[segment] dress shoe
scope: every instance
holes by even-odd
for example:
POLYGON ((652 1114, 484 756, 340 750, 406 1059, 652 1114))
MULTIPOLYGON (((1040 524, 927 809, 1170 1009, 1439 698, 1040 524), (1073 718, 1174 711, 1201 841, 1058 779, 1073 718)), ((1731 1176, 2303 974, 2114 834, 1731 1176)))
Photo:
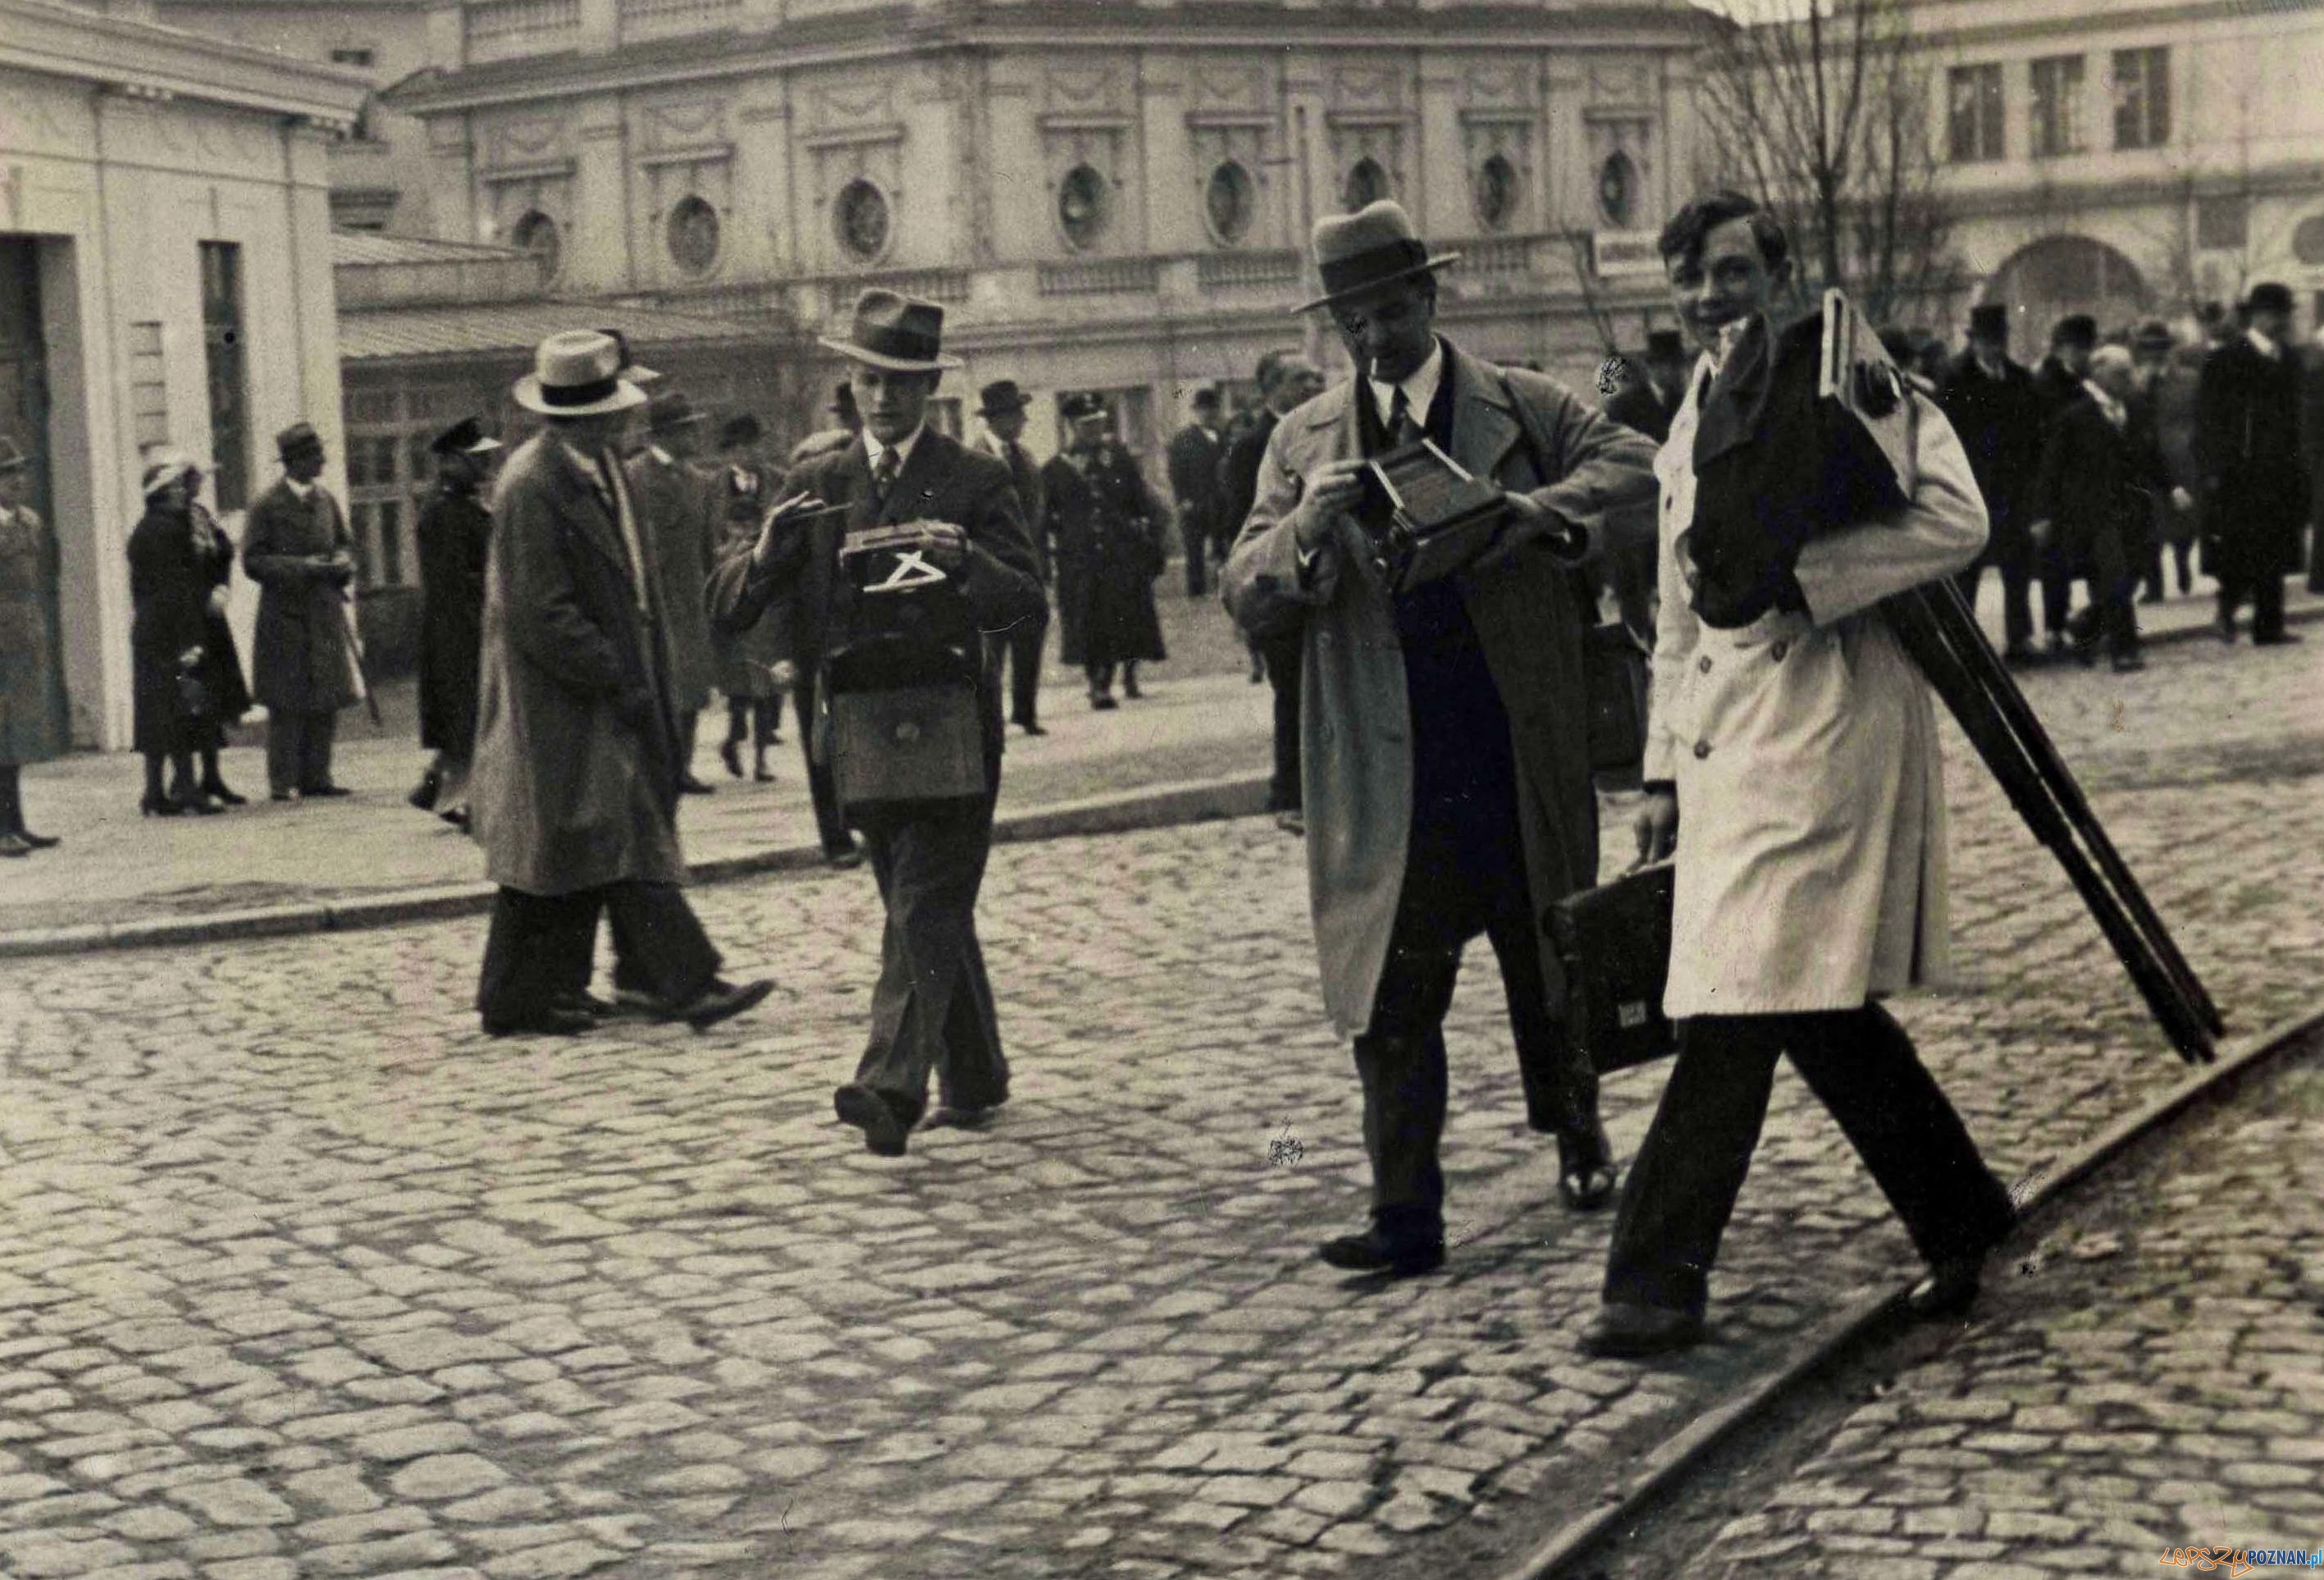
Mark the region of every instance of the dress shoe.
POLYGON ((1284 810, 1276 815, 1276 825, 1280 830, 1297 836, 1304 836, 1306 827, 1303 812, 1296 810, 1284 810))
POLYGON ((908 1128, 883 1096, 872 1087, 852 1083, 836 1088, 834 1107, 840 1121, 862 1132, 867 1150, 881 1157, 900 1157, 906 1154, 908 1128))
POLYGON ((2265 636, 2254 636, 2254 645, 2264 646, 2282 645, 2301 642, 2303 639, 2302 633, 2295 631, 2286 630, 2274 633, 2265 636))
POLYGON ((1442 1233, 1389 1234, 1376 1223, 1363 1233, 1341 1236, 1326 1242, 1318 1248, 1318 1256, 1328 1265, 1344 1270, 1363 1273, 1383 1273, 1398 1278, 1416 1276, 1436 1270, 1443 1265, 1445 1252, 1442 1233))
POLYGON ((334 783, 327 782, 319 786, 301 787, 300 794, 308 799, 336 799, 352 796, 354 792, 350 790, 334 783))
POLYGON ((1109 693, 1093 693, 1090 698, 1090 707, 1096 711, 1107 711, 1116 709, 1119 705, 1115 698, 1109 693))
POLYGON ((2133 654, 2126 654, 2114 658, 2111 667, 2114 673, 2132 673, 2143 671, 2147 666, 2142 656, 2133 654))
POLYGON ((943 1106, 936 1109, 924 1123, 923 1129, 950 1128, 975 1132, 989 1129, 997 1118, 998 1105, 967 1107, 958 1106, 943 1106))
POLYGON ((1122 687, 1122 696, 1126 700, 1139 700, 1143 698, 1144 693, 1136 680, 1125 678, 1122 687))
POLYGON ((407 796, 407 802, 415 808, 423 811, 432 811, 441 787, 440 775, 431 768, 424 772, 417 786, 407 796))
POLYGON ((243 797, 227 787, 222 780, 204 780, 200 785, 201 791, 222 805, 230 808, 247 805, 247 798, 243 797))
POLYGON ((770 996, 775 985, 771 979, 760 979, 740 984, 715 980, 687 1003, 675 1010, 670 1018, 681 1020, 699 1033, 754 1007, 770 996))
POLYGON ((1983 1255, 1951 1258, 1932 1265, 1929 1272, 1905 1296, 1904 1308, 1914 1318, 1926 1320, 1961 1316, 1967 1312, 1979 1293, 1983 1255))
POLYGON ((688 772, 678 780, 678 788, 682 794, 703 796, 715 794, 714 787, 688 772))
POLYGON ((184 814, 193 816, 213 816, 222 814, 226 808, 204 794, 196 787, 189 784, 179 786, 171 792, 171 798, 184 814))
POLYGON ((2221 642, 2231 645, 2237 640, 2237 627, 2232 615, 2219 619, 2214 626, 2221 642))
POLYGON ((754 782, 763 783, 774 781, 776 775, 768 763, 766 748, 759 748, 755 753, 752 778, 754 782))
POLYGON ((1578 1343, 1583 1354, 1599 1358, 1641 1359, 1681 1351, 1702 1341, 1704 1322, 1699 1314, 1628 1302, 1610 1302, 1603 1306, 1578 1343))
POLYGON ((860 847, 851 844, 846 846, 825 848, 824 858, 827 865, 835 870, 851 870, 861 865, 864 858, 860 847))
POLYGON ((722 744, 719 749, 720 758, 730 776, 739 780, 742 775, 739 749, 741 743, 735 739, 729 739, 722 744))
POLYGON ((1593 1124, 1587 1132, 1557 1134, 1560 1160, 1559 1196, 1566 1207, 1573 1212, 1593 1212, 1602 1209, 1613 1197, 1618 1177, 1611 1157, 1610 1144, 1600 1124, 1593 1124))
POLYGON ((20 828, 14 831, 16 836, 35 851, 54 848, 61 845, 60 837, 42 836, 26 829, 20 828))
POLYGON ((2039 662, 2041 654, 2030 642, 2021 642, 2008 645, 2002 656, 2005 665, 2015 668, 2029 667, 2039 662))
POLYGON ((299 799, 300 792, 294 790, 274 790, 270 791, 269 799, 274 802, 290 802, 299 799))
POLYGON ((1032 737, 1047 736, 1047 733, 1045 726, 1031 719, 1021 719, 1015 721, 1026 735, 1032 737))
POLYGON ((175 800, 161 795, 148 794, 140 799, 141 817, 175 817, 182 815, 182 809, 175 800))
POLYGON ((13 832, 0 833, 0 858, 22 858, 31 855, 34 847, 20 836, 13 832))
POLYGON ((566 1036, 580 1035, 595 1029, 598 1022, 594 1016, 574 1009, 552 1006, 526 1016, 503 1021, 485 1021, 484 1028, 488 1035, 497 1037, 525 1035, 566 1036))
POLYGON ((553 1006, 557 1009, 586 1015, 596 1021, 613 1020, 622 1012, 620 1008, 585 991, 559 996, 553 1006))

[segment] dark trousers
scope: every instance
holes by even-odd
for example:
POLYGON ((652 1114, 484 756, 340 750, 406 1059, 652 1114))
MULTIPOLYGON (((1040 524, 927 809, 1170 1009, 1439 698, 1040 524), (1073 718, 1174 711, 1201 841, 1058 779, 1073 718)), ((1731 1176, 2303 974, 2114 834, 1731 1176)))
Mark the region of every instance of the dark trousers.
POLYGON ((1009 1068, 1001 1043, 991 992, 973 915, 990 852, 998 774, 991 790, 976 799, 932 803, 908 811, 868 811, 862 819, 865 847, 886 910, 881 973, 873 991, 870 1034, 853 1080, 880 1093, 906 1123, 916 1123, 925 1108, 931 1073, 937 1076, 942 1104, 963 1109, 995 1106, 1008 1097, 1009 1068))
MULTIPOLYGON (((2020 558, 2002 560, 1997 566, 2002 589, 2005 651, 2020 651, 2031 644, 2034 630, 2031 595, 2033 578, 2029 568, 2020 558)), ((1964 599, 1975 609, 1985 566, 1978 563, 1958 574, 1955 581, 1964 599)))
POLYGON ((679 888, 670 884, 625 882, 556 895, 536 895, 504 887, 497 894, 490 923, 475 1006, 487 1030, 523 1023, 566 999, 588 990, 599 915, 610 915, 615 955, 615 985, 641 990, 670 1004, 687 1004, 715 979, 720 959, 679 888))
POLYGON ((1581 1138, 1598 1134, 1597 1076, 1549 1009, 1533 910, 1520 858, 1493 873, 1458 860, 1443 831, 1416 824, 1405 883, 1369 1026, 1354 1041, 1354 1057, 1363 1090, 1365 1141, 1374 1176, 1374 1215, 1394 1234, 1434 1234, 1442 1230, 1443 1189, 1439 1147, 1446 1113, 1448 1073, 1443 1021, 1455 993, 1464 945, 1483 932, 1499 965, 1530 1124, 1536 1131, 1581 1138))
POLYGON ((2283 575, 2273 572, 2255 577, 2236 573, 2218 574, 2218 618, 2223 624, 2232 623, 2243 604, 2248 600, 2253 608, 2252 634, 2255 640, 2265 641, 2280 637, 2285 629, 2283 575))
POLYGON ((1921 1254, 1932 1262, 1982 1253, 2005 1235, 2014 1216, 2006 1192, 1984 1162, 1961 1121, 1919 1059, 1908 1035, 1881 1005, 1868 1004, 1849 1012, 1697 1018, 1682 1023, 1678 1053, 1654 1122, 1632 1167, 1614 1228, 1604 1298, 1700 1314, 1706 1303, 1708 1273, 1744 1182, 1767 1109, 1775 1064, 1784 1053, 1840 1125, 1909 1232, 1921 1254))
POLYGON ((1178 525, 1185 559, 1186 592, 1189 598, 1199 598, 1206 595, 1211 532, 1196 513, 1187 512, 1181 514, 1178 525))
POLYGON ((2089 577, 2090 605, 2071 618, 2069 624, 2078 646, 2087 647, 2102 640, 2111 656, 2119 659, 2136 655, 2140 643, 2135 611, 2136 575, 2126 565, 2116 572, 2089 577))
POLYGON ((1266 639, 1258 644, 1273 695, 1273 773, 1269 788, 1268 810, 1296 811, 1303 809, 1300 722, 1304 633, 1296 631, 1287 636, 1266 639))
POLYGON ((279 794, 291 790, 318 790, 331 785, 331 759, 337 716, 335 710, 308 711, 270 707, 267 745, 267 771, 271 791, 279 794))
POLYGON ((2175 561, 2178 590, 2182 596, 2191 590, 2193 578, 2192 563, 2193 544, 2191 540, 2167 543, 2157 542, 2150 549, 2144 577, 2144 591, 2149 597, 2158 600, 2166 596, 2165 555, 2175 561))
POLYGON ((2043 620, 2044 632, 2053 641, 2069 636, 2074 577, 2070 571, 2046 566, 2041 569, 2040 578, 2043 598, 2043 620))
POLYGON ((779 696, 770 697, 729 697, 728 701, 729 725, 726 739, 729 744, 738 745, 747 739, 758 749, 779 743, 782 698, 779 696))
POLYGON ((792 695, 803 759, 807 769, 812 803, 822 848, 827 855, 852 850, 855 845, 844 822, 829 765, 816 762, 813 741, 818 677, 811 667, 802 665, 792 695))
POLYGON ((1046 607, 1038 617, 1022 620, 988 641, 992 670, 997 674, 1005 660, 1009 673, 1010 721, 1022 726, 1038 723, 1038 686, 1049 618, 1046 607))

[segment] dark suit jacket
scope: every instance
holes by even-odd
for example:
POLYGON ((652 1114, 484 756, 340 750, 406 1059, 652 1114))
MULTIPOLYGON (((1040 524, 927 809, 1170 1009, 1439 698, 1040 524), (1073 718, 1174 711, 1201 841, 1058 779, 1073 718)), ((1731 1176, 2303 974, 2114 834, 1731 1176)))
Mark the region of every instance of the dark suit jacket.
MULTIPOLYGON (((797 662, 820 674, 850 630, 855 589, 840 572, 839 553, 847 530, 929 520, 960 526, 969 541, 964 594, 980 627, 988 635, 999 635, 1020 620, 1039 619, 1047 605, 1009 467, 930 428, 923 430, 881 509, 872 508, 871 467, 862 439, 795 471, 787 486, 850 508, 847 514, 816 517, 790 535, 766 568, 756 565, 750 544, 730 547, 713 573, 709 591, 711 617, 723 630, 746 629, 770 601, 787 595, 795 597, 793 628, 797 662)), ((987 683, 982 699, 988 751, 998 755, 1003 735, 998 687, 987 683)), ((826 760, 822 720, 816 721, 816 760, 826 760)))
POLYGON ((2239 578, 2289 572, 2297 566, 2300 533, 2308 507, 2308 478, 2301 448, 2300 416, 2301 372, 2296 349, 2285 346, 2271 360, 2246 337, 2217 349, 2204 365, 2197 398, 2195 450, 2207 484, 2205 515, 2208 567, 2239 578))
POLYGON ((2071 574, 2089 577, 2098 590, 2114 586, 2144 563, 2157 505, 2172 486, 2155 437, 2151 405, 2141 400, 2128 403, 2126 425, 2118 431, 2087 392, 2062 411, 2052 424, 2028 511, 2028 521, 2050 520, 2056 534, 2055 550, 2071 574))
POLYGON ((1221 463, 1221 505, 1227 518, 1222 529, 1231 539, 1239 535, 1257 499, 1261 467, 1269 440, 1281 419, 1270 409, 1265 409, 1250 429, 1231 443, 1221 463))
POLYGON ((2018 549, 2033 517, 2022 511, 2043 460, 2044 430, 2050 412, 2029 372, 2015 362, 2006 362, 2002 378, 1988 376, 1971 352, 1964 352, 1950 361, 1937 402, 1961 441, 1987 510, 1991 531, 1985 559, 1997 564, 2018 549))
POLYGON ((1196 423, 1189 423, 1172 438, 1166 455, 1175 507, 1180 513, 1182 536, 1198 533, 1205 539, 1222 531, 1219 505, 1219 467, 1223 448, 1222 440, 1196 423))
POLYGON ((1020 442, 1002 441, 995 436, 988 436, 983 452, 1001 460, 1009 467, 1040 577, 1046 585, 1053 577, 1051 549, 1046 529, 1047 507, 1045 485, 1042 472, 1020 442))
POLYGON ((416 528, 422 587, 422 609, 419 661, 420 743, 425 747, 465 757, 473 752, 484 585, 493 522, 491 513, 475 490, 439 485, 422 508, 416 528))

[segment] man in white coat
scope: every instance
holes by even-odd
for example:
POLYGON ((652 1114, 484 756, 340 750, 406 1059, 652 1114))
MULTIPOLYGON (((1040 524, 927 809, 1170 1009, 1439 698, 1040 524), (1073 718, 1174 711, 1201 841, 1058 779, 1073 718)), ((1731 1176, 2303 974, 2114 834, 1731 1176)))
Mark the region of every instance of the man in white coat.
POLYGON ((1711 624, 1702 612, 1718 606, 1695 551, 1709 539, 1697 508, 1697 424, 1728 353, 1774 330, 1768 316, 1791 268, 1783 229, 1748 197, 1717 192, 1689 204, 1663 232, 1659 245, 1678 313, 1703 353, 1656 465, 1662 485, 1658 633, 1638 845, 1648 860, 1675 851, 1675 911, 1665 1010, 1680 1025, 1680 1049, 1656 1116, 1630 1173, 1613 1235, 1601 1311, 1582 1342, 1591 1354, 1637 1357, 1683 1348, 1701 1338, 1709 1274, 1762 1127, 1777 1058, 1784 1054, 1840 1125, 1932 1267, 1912 1302, 1923 1316, 1959 1312, 1974 1298, 1982 1260, 2013 1222, 2009 1197, 1880 998, 1933 980, 1945 969, 1945 813, 1934 715, 1927 688, 1876 607, 1883 598, 1965 568, 1986 542, 1987 519, 1962 448, 1936 405, 1917 393, 1916 480, 1908 504, 1878 519, 1826 524, 1806 542, 1772 605, 1740 624, 1711 624))

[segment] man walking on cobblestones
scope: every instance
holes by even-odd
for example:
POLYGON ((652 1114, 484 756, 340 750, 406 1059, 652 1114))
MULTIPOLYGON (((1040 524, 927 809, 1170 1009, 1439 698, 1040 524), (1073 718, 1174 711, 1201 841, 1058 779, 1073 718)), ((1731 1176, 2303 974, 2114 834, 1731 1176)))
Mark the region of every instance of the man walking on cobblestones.
POLYGON ((1596 1207, 1612 1194, 1615 1169, 1598 1113, 1596 1076, 1572 1042, 1561 1014, 1563 981, 1536 920, 1544 906, 1594 882, 1599 851, 1595 802, 1583 739, 1582 606, 1571 571, 1618 542, 1652 494, 1652 445, 1542 375, 1496 368, 1458 350, 1435 333, 1436 272, 1453 259, 1432 255, 1398 205, 1385 201, 1316 224, 1314 245, 1328 306, 1360 376, 1336 384, 1283 420, 1268 445, 1256 500, 1225 572, 1228 608, 1252 635, 1303 633, 1302 750, 1313 902, 1329 1013, 1354 1040, 1374 1181, 1371 1227, 1319 1248, 1331 1266, 1402 1276, 1431 1270, 1443 1261, 1443 1178, 1438 1156, 1449 1080, 1443 1028, 1466 943, 1483 932, 1499 957, 1532 1127, 1558 1136, 1562 1195, 1573 1208, 1596 1207), (1357 522, 1366 458, 1422 437, 1508 493, 1499 540, 1462 572, 1393 596, 1377 575, 1357 522))
POLYGON ((1709 1275, 1764 1123, 1776 1062, 1784 1053, 1841 1126, 1935 1270, 1914 1298, 1925 1315, 1960 1310, 1974 1298, 1982 1258, 2012 1223, 2010 1201, 1881 997, 1934 979, 1944 970, 1946 898, 1943 783, 1928 688, 1876 609, 1879 600, 1965 568, 1986 543, 1987 520, 1966 456, 1941 413, 1917 393, 1916 483, 1908 506, 1879 521, 1829 524, 1807 542, 1793 568, 1752 576, 1766 607, 1727 608, 1699 568, 1731 562, 1778 445, 1737 410, 1775 409, 1772 310, 1789 272, 1788 238, 1752 199, 1716 192, 1683 208, 1659 241, 1678 314, 1705 354, 1658 464, 1662 482, 1661 595, 1639 842, 1642 859, 1677 854, 1666 1012, 1680 1024, 1680 1049, 1654 1123, 1633 1166, 1615 1228, 1600 1313, 1582 1341, 1589 1354, 1635 1358, 1683 1348, 1701 1338, 1709 1275), (1704 461, 1697 442, 1707 423, 1729 435, 1704 461))
POLYGON ((2292 302, 2288 287, 2269 282, 2254 287, 2247 300, 2247 330, 2213 354, 2203 368, 2197 401, 2196 450, 2205 478, 2206 562, 2219 582, 2218 614, 2219 635, 2229 643, 2236 639, 2237 611, 2246 601, 2253 606, 2252 640, 2261 646, 2300 641, 2285 625, 2283 577, 2299 568, 2301 529, 2308 504, 2308 481, 2301 448, 2301 371, 2295 352, 2288 344, 2292 302))

